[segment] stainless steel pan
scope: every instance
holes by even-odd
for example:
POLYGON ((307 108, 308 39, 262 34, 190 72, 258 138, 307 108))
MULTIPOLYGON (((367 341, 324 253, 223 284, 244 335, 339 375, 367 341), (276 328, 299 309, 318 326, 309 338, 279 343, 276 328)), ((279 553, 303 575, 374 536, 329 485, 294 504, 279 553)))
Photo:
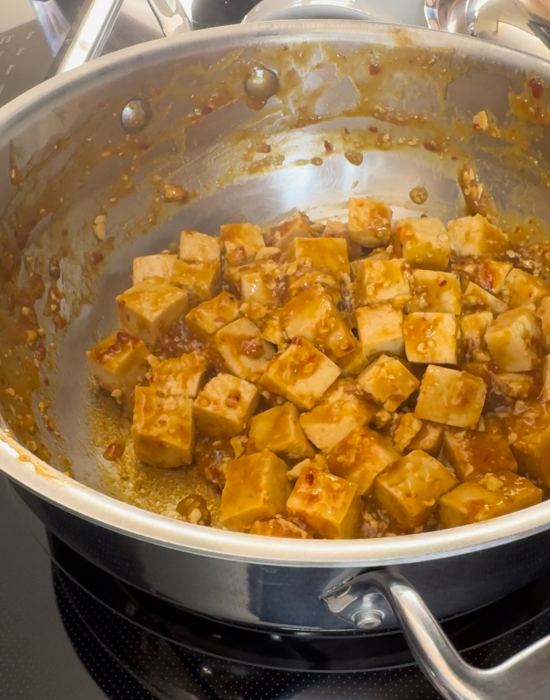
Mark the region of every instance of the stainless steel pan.
MULTIPOLYGON (((84 352, 98 338, 115 328, 113 296, 127 286, 132 257, 166 248, 184 226, 214 233, 220 224, 233 220, 271 222, 298 206, 315 218, 342 216, 351 193, 368 193, 390 202, 398 213, 421 210, 408 200, 410 189, 421 184, 429 190, 429 211, 448 220, 464 209, 455 175, 464 164, 474 164, 507 224, 529 218, 531 235, 544 236, 547 232, 550 142, 545 124, 549 114, 545 95, 535 103, 529 81, 550 81, 550 63, 468 38, 381 25, 308 21, 252 25, 205 31, 126 50, 46 82, 0 111, 0 223, 1 327, 0 381, 4 428, 0 441, 0 465, 22 500, 67 544, 114 575, 189 610, 243 624, 332 631, 404 625, 417 655, 447 698, 508 698, 524 667, 513 664, 487 679, 458 665, 409 583, 417 589, 436 618, 444 618, 495 600, 550 570, 550 502, 500 519, 453 530, 373 541, 301 541, 269 539, 195 526, 159 515, 165 506, 141 495, 103 460, 96 444, 113 426, 98 421, 90 396, 84 352), (162 202, 162 183, 182 184, 191 194, 186 205, 162 202), (492 136, 474 131, 472 117, 484 109, 499 129, 492 136), (26 324, 35 312, 45 338, 28 336, 26 324), (272 71, 265 85, 247 79, 259 69, 272 71), (105 239, 96 222, 105 215, 105 239), (269 141, 269 156, 256 147, 269 141)), ((528 657, 531 666, 545 657, 546 644, 528 657)))

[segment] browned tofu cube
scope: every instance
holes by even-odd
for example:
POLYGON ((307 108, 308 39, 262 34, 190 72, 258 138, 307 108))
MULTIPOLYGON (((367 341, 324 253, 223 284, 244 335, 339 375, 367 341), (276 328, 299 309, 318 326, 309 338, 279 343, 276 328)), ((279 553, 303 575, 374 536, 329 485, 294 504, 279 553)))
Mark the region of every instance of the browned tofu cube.
POLYGON ((154 277, 162 278, 169 283, 171 278, 174 265, 177 259, 176 255, 161 254, 133 258, 133 267, 132 280, 134 285, 138 284, 147 278, 154 277))
POLYGON ((296 460, 314 456, 314 450, 307 438, 299 422, 299 413, 296 407, 291 403, 287 402, 254 416, 250 422, 249 439, 247 451, 253 452, 267 449, 273 452, 288 462, 295 462, 296 460))
POLYGON ((219 240, 226 257, 228 264, 234 266, 244 265, 253 261, 258 251, 265 247, 265 242, 259 227, 248 223, 240 224, 229 224, 221 226, 219 240))
POLYGON ((336 305, 342 301, 342 297, 340 284, 333 273, 325 271, 313 271, 310 267, 298 266, 294 272, 294 267, 291 263, 287 270, 287 299, 291 299, 307 289, 315 287, 322 287, 331 298, 336 305))
POLYGON ((309 468, 299 477, 289 498, 286 505, 289 513, 303 521, 313 530, 317 537, 329 539, 350 539, 358 537, 362 505, 357 490, 357 485, 329 473, 309 468))
POLYGON ((537 307, 536 314, 540 322, 544 344, 544 348, 546 352, 550 351, 550 296, 545 296, 540 302, 537 307))
POLYGON ((262 378, 262 382, 266 388, 276 394, 283 395, 303 410, 311 410, 330 386, 340 376, 340 368, 304 338, 295 338, 287 350, 273 359, 262 378))
POLYGON ((493 314, 489 311, 482 311, 463 316, 460 321, 464 351, 466 358, 469 362, 485 362, 491 360, 485 340, 485 334, 489 326, 493 320, 493 314))
POLYGON ((265 371, 271 358, 275 355, 275 350, 271 345, 261 338, 261 331, 256 325, 246 318, 240 318, 220 329, 215 336, 217 349, 229 371, 239 377, 252 381, 258 379, 265 371))
POLYGON ((482 215, 478 214, 473 217, 465 217, 449 222, 448 229, 452 250, 456 255, 462 256, 493 255, 503 253, 509 246, 508 236, 490 223, 482 215))
POLYGON ((397 359, 382 354, 378 359, 369 366, 357 379, 358 386, 370 396, 376 402, 382 404, 385 410, 394 411, 417 389, 420 383, 405 366, 397 359))
POLYGON ((478 422, 482 412, 487 392, 487 388, 483 379, 468 373, 446 368, 430 365, 424 374, 415 411, 415 416, 420 419, 462 428, 475 428, 478 422))
POLYGON ((365 357, 363 353, 362 349, 359 345, 353 352, 338 360, 338 365, 341 369, 341 377, 356 377, 364 371, 371 360, 365 357))
POLYGON ((350 198, 348 203, 349 221, 348 226, 351 240, 356 242, 363 246, 376 247, 387 243, 390 239, 392 215, 391 209, 380 201, 367 198, 350 198))
POLYGON ((349 354, 356 349, 356 341, 330 297, 319 285, 302 291, 284 306, 281 312, 281 320, 289 338, 301 337, 306 339, 324 351, 332 359, 336 360, 349 354))
POLYGON ((200 303, 211 299, 221 291, 221 270, 219 261, 199 263, 188 263, 179 259, 174 265, 171 284, 185 290, 194 304, 200 303))
POLYGON ((403 527, 409 530, 414 530, 424 525, 435 510, 441 496, 456 486, 457 481, 454 475, 439 461, 420 450, 415 450, 388 467, 376 478, 374 492, 378 503, 403 527))
POLYGON ((487 429, 483 432, 468 430, 445 429, 443 443, 444 455, 461 481, 466 481, 486 473, 495 473, 505 471, 517 472, 517 462, 509 447, 507 439, 501 431, 487 429))
POLYGON ((256 387, 248 382, 228 374, 220 373, 207 384, 194 402, 193 412, 198 428, 203 432, 213 437, 233 437, 243 432, 257 407, 259 399, 256 387))
POLYGON ((185 291, 167 283, 159 278, 148 278, 117 297, 117 304, 119 321, 122 328, 132 334, 138 337, 147 345, 152 348, 165 330, 188 310, 188 297, 185 291))
POLYGON ((175 468, 192 463, 194 448, 194 424, 192 410, 192 400, 182 395, 160 396, 154 388, 138 387, 135 392, 135 402, 132 429, 134 449, 137 458, 154 466, 166 468, 175 468))
POLYGON ((288 468, 284 461, 268 450, 244 456, 228 464, 225 471, 226 480, 221 499, 219 518, 222 527, 235 531, 244 531, 251 527, 257 520, 266 520, 278 515, 284 515, 286 510, 287 482, 286 474, 288 468))
POLYGON ((458 359, 457 350, 457 340, 458 330, 455 315, 439 313, 415 312, 405 316, 403 329, 407 359, 411 362, 426 364, 457 364, 458 359))
POLYGON ((171 358, 158 363, 153 368, 150 381, 150 385, 160 394, 167 396, 172 395, 196 398, 204 382, 209 363, 205 355, 197 351, 195 351, 177 358, 171 358))
POLYGON ((180 260, 190 263, 214 263, 219 262, 220 256, 220 248, 217 239, 211 236, 191 230, 185 230, 181 232, 180 243, 180 260))
POLYGON ((546 296, 550 293, 550 284, 544 280, 519 269, 512 269, 507 276, 501 292, 501 296, 504 302, 512 309, 530 304, 537 304, 546 296))
POLYGON ((529 308, 516 308, 501 314, 491 323, 484 336, 493 359, 505 372, 519 372, 530 371, 540 364, 542 345, 542 335, 536 316, 529 308))
POLYGON ((265 235, 266 244, 271 247, 277 247, 283 252, 287 250, 295 237, 308 237, 312 236, 311 227, 311 223, 305 215, 298 211, 296 212, 279 224, 271 228, 265 235))
POLYGON ((438 455, 441 447, 444 430, 444 426, 426 421, 422 421, 422 427, 415 437, 411 441, 407 447, 407 451, 411 450, 422 450, 434 456, 438 455))
POLYGON ((363 253, 362 246, 352 239, 353 235, 344 223, 336 220, 328 220, 325 226, 322 236, 325 237, 342 238, 346 240, 348 258, 350 262, 363 257, 363 253))
POLYGON ((513 267, 511 263, 502 262, 488 258, 483 258, 477 264, 475 274, 475 279, 480 286, 492 294, 500 294, 507 276, 513 267))
POLYGON ((147 360, 149 352, 142 340, 124 331, 120 331, 100 343, 94 348, 86 353, 92 375, 99 385, 110 394, 120 391, 121 397, 127 401, 129 406, 133 405, 132 397, 136 385, 143 380, 149 368, 147 360))
POLYGON ((453 274, 431 270, 412 270, 411 290, 412 296, 407 308, 408 312, 437 312, 457 315, 461 313, 462 304, 460 282, 457 276, 453 274))
POLYGON ((277 517, 269 520, 260 520, 255 522, 250 529, 250 534, 254 534, 271 537, 278 537, 298 539, 307 539, 313 537, 306 530, 288 520, 281 517, 277 517))
POLYGON ((532 374, 528 373, 501 373, 492 375, 492 385, 495 392, 513 399, 526 399, 536 392, 535 382, 532 374))
POLYGON ((439 516, 441 524, 444 528, 450 528, 490 519, 518 511, 541 502, 543 492, 528 480, 510 472, 500 472, 495 474, 489 473, 462 484, 442 496, 439 502, 439 516))
POLYGON ((403 307, 410 297, 410 289, 409 282, 410 274, 408 265, 402 260, 398 259, 390 260, 381 260, 369 258, 354 262, 356 275, 355 288, 355 297, 356 305, 360 306, 388 301, 399 308, 403 307))
POLYGON ((340 400, 326 402, 316 407, 310 413, 303 413, 300 417, 300 423, 307 436, 316 447, 324 452, 329 452, 352 431, 361 427, 366 423, 370 422, 378 410, 376 406, 363 401, 354 395, 350 395, 340 400))
POLYGON ((404 350, 403 325, 403 314, 401 310, 394 308, 389 302, 373 306, 368 306, 357 309, 355 316, 362 352, 365 358, 378 354, 386 353, 391 354, 401 354, 404 350))
POLYGON ((521 404, 517 402, 515 408, 507 421, 509 430, 507 437, 512 450, 519 464, 520 472, 532 478, 545 488, 550 488, 550 461, 547 457, 550 453, 550 416, 546 402, 522 402, 522 410, 519 410, 521 404))
POLYGON ((485 290, 477 284, 470 282, 467 286, 464 293, 463 301, 465 309, 469 312, 487 310, 496 313, 501 313, 507 310, 507 305, 502 301, 492 294, 485 290))
POLYGON ((398 460, 400 456, 387 440, 367 427, 363 427, 350 433, 339 443, 333 449, 328 456, 328 466, 331 473, 356 484, 360 495, 368 495, 371 491, 376 477, 388 466, 398 460))
POLYGON ((287 253, 287 259, 302 265, 320 270, 327 270, 337 275, 346 274, 350 275, 350 266, 348 256, 347 244, 345 238, 331 238, 327 237, 321 238, 304 238, 296 237, 292 242, 287 253))
POLYGON ((449 261, 451 250, 449 236, 445 227, 441 220, 436 218, 410 218, 401 220, 396 223, 395 241, 398 254, 402 256, 406 263, 415 268, 420 268, 428 270, 445 270, 449 261))
POLYGON ((237 299, 232 295, 224 291, 213 299, 199 305, 190 311, 186 317, 187 324, 191 330, 199 336, 203 337, 207 337, 212 335, 238 317, 239 313, 239 305, 237 299))
POLYGON ((286 291, 286 278, 283 268, 271 260, 261 261, 248 266, 242 266, 239 270, 237 287, 241 296, 241 303, 259 303, 268 306, 278 306, 282 305, 286 291))
POLYGON ((424 424, 411 413, 405 413, 400 417, 399 422, 393 436, 394 445, 398 452, 404 452, 406 449, 421 430, 424 424))

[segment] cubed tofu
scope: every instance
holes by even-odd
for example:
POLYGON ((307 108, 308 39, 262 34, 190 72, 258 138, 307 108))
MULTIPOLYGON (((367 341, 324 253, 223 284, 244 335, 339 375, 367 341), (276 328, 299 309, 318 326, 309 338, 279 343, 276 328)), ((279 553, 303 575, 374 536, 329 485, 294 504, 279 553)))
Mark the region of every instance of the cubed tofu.
POLYGON ((220 229, 220 236, 219 240, 225 255, 228 264, 234 266, 244 265, 253 261, 258 251, 266 246, 260 227, 246 223, 240 223, 238 224, 232 224, 222 225, 220 229))
POLYGON ((432 270, 412 270, 411 292, 412 296, 407 308, 408 312, 437 312, 457 315, 461 313, 462 306, 460 281, 456 275, 432 270))
POLYGON ((492 294, 485 290, 477 284, 470 282, 467 286, 464 293, 463 301, 465 309, 470 312, 481 310, 487 310, 498 314, 507 310, 508 306, 502 301, 492 294))
POLYGON ((520 472, 532 478, 546 489, 550 489, 550 461, 548 457, 550 453, 550 415, 548 411, 547 402, 522 402, 523 406, 521 411, 518 402, 507 423, 509 429, 508 438, 512 450, 518 462, 520 472))
POLYGON ((137 458, 151 465, 164 468, 175 468, 193 463, 194 443, 194 425, 192 409, 192 399, 181 395, 160 396, 154 388, 146 387, 138 387, 135 392, 135 401, 132 430, 134 449, 137 458))
POLYGON ((462 428, 475 428, 478 422, 482 412, 487 392, 486 384, 482 379, 467 372, 430 365, 424 374, 415 411, 415 416, 420 419, 462 428))
POLYGON ((355 286, 355 295, 356 307, 388 301, 401 309, 410 297, 410 289, 409 280, 411 276, 409 267, 402 259, 382 260, 368 258, 354 262, 354 267, 356 275, 355 286))
POLYGON ((221 268, 219 262, 190 263, 180 260, 174 264, 173 273, 170 282, 175 286, 185 290, 189 297, 191 305, 194 305, 211 299, 221 291, 221 268))
POLYGON ((426 364, 457 364, 458 359, 457 350, 457 340, 458 330, 455 315, 441 313, 415 312, 405 316, 403 328, 407 359, 411 362, 426 364))
POLYGON ((253 417, 250 423, 249 436, 247 451, 255 451, 270 450, 289 463, 293 463, 297 460, 313 457, 315 453, 302 428, 299 421, 299 413, 296 407, 288 401, 281 406, 277 406, 253 417))
POLYGON ((328 456, 328 466, 331 473, 356 484, 360 495, 368 495, 372 490, 375 478, 388 466, 398 460, 400 456, 387 440, 369 428, 363 427, 350 433, 340 442, 334 448, 328 456))
POLYGON ((444 528, 456 527, 486 520, 518 511, 541 502, 543 492, 527 479, 510 472, 500 472, 495 474, 489 473, 460 485, 442 496, 439 502, 439 517, 441 524, 444 528))
POLYGON ((350 539, 358 537, 362 506, 358 491, 357 485, 326 472, 319 471, 313 468, 308 468, 298 479, 286 504, 288 513, 302 520, 313 530, 317 537, 328 539, 350 539))
POLYGON ((265 371, 271 358, 275 355, 275 349, 261 337, 260 329, 248 319, 241 318, 232 322, 217 332, 215 337, 216 347, 230 372, 241 378, 252 381, 258 379, 265 371))
POLYGON ((389 302, 373 306, 368 306, 357 309, 355 316, 362 352, 365 358, 378 354, 401 354, 404 350, 403 325, 403 314, 401 310, 394 308, 389 302))
POLYGON ((281 320, 287 334, 290 338, 301 337, 306 339, 324 351, 331 359, 336 360, 347 355, 356 349, 356 341, 330 297, 319 285, 304 290, 285 305, 281 312, 281 320))
POLYGON ((349 225, 350 239, 364 246, 375 247, 389 243, 391 232, 392 213, 390 208, 382 202, 367 198, 350 198, 348 204, 349 225))
POLYGON ((185 291, 167 283, 159 278, 149 278, 116 297, 119 321, 122 328, 132 334, 140 338, 151 349, 165 330, 188 310, 188 297, 185 291))
POLYGON ((189 328, 197 335, 203 337, 208 337, 213 335, 219 330, 237 318, 239 314, 239 304, 237 299, 230 293, 225 291, 209 301, 200 304, 189 312, 186 317, 186 321, 189 328))
POLYGON ((273 227, 267 231, 265 237, 267 246, 276 247, 284 252, 288 249, 294 238, 299 237, 303 238, 312 236, 311 223, 307 217, 302 213, 297 211, 279 224, 273 227))
POLYGON ((550 296, 546 296, 539 303, 536 310, 536 315, 540 322, 544 344, 544 348, 546 352, 550 352, 550 296))
POLYGON ((338 365, 341 369, 341 377, 356 377, 365 370, 370 362, 370 360, 365 357, 360 346, 358 346, 353 352, 338 360, 338 365))
POLYGON ((375 405, 365 402, 353 395, 348 395, 346 398, 332 402, 327 402, 315 407, 310 413, 302 413, 300 417, 300 424, 311 442, 319 449, 325 452, 329 452, 352 431, 361 427, 372 420, 378 409, 375 405))
POLYGON ((546 296, 550 293, 550 284, 544 280, 519 269, 514 268, 507 276, 501 292, 501 297, 508 305, 512 309, 530 304, 537 304, 546 296))
POLYGON ((294 338, 289 348, 280 355, 272 360, 261 381, 268 390, 276 394, 283 395, 303 410, 311 410, 330 386, 340 375, 340 368, 304 338, 294 338))
POLYGON ((489 326, 493 320, 493 315, 489 310, 466 315, 461 318, 460 323, 464 351, 466 359, 470 362, 482 362, 490 360, 490 356, 488 350, 485 340, 485 334, 489 326))
POLYGON ((303 291, 315 287, 322 287, 331 298, 335 304, 339 304, 342 300, 342 296, 340 284, 333 273, 324 271, 313 271, 309 268, 302 266, 297 266, 295 271, 293 263, 287 267, 287 299, 292 299, 303 291))
POLYGON ((457 479, 443 464, 428 454, 420 450, 415 450, 386 468, 375 480, 374 492, 377 501, 401 526, 409 530, 414 530, 424 525, 437 508, 437 504, 441 496, 456 486, 457 479))
POLYGON ((163 278, 166 282, 170 282, 174 265, 177 259, 176 255, 160 254, 133 258, 133 267, 132 280, 134 285, 138 284, 144 280, 151 277, 163 278))
POLYGON ((491 323, 486 332, 485 339, 493 360, 506 372, 523 372, 532 370, 540 363, 542 346, 542 334, 535 314, 527 308, 515 308, 501 314, 491 323))
POLYGON ((407 451, 412 451, 417 449, 422 450, 434 456, 438 456, 441 446, 443 437, 444 429, 443 425, 439 425, 428 421, 422 421, 422 427, 415 437, 411 441, 407 447, 407 451))
POLYGON ((514 266, 511 263, 503 262, 488 258, 484 258, 477 263, 475 273, 475 280, 484 289, 493 294, 500 294, 507 276, 514 266))
POLYGON ((503 432, 487 429, 483 432, 470 430, 445 429, 443 441, 443 454, 461 481, 466 481, 489 472, 517 472, 517 463, 503 432))
POLYGON ((526 399, 536 392, 535 382, 532 374, 526 373, 513 373, 507 373, 493 374, 492 379, 492 385, 495 392, 513 399, 526 399))
POLYGON ((417 418, 411 413, 406 413, 400 417, 396 430, 393 435, 394 446, 398 452, 404 452, 423 427, 423 422, 417 418))
POLYGON ((205 355, 198 351, 194 351, 177 358, 170 358, 159 363, 154 366, 151 374, 150 385, 156 389, 157 393, 166 396, 170 395, 185 396, 195 399, 204 383, 206 372, 208 368, 208 360, 205 355))
POLYGON ((347 244, 345 238, 332 238, 328 237, 318 238, 304 238, 296 237, 292 242, 289 248, 286 256, 289 261, 293 261, 299 264, 319 270, 327 270, 338 276, 342 274, 350 274, 350 266, 348 256, 347 244))
POLYGON ((142 381, 149 369, 147 359, 149 352, 142 340, 126 332, 120 331, 103 341, 86 353, 92 375, 98 384, 108 393, 121 392, 121 396, 126 402, 128 410, 133 406, 133 395, 136 385, 142 381))
POLYGON ((394 411, 417 389, 420 383, 416 378, 398 359, 383 354, 357 378, 357 385, 370 396, 376 402, 382 404, 385 410, 394 411))
POLYGON ((259 520, 254 523, 250 529, 250 534, 272 537, 278 537, 298 539, 307 539, 313 537, 306 530, 286 519, 279 517, 268 520, 259 520))
POLYGON ((189 263, 198 263, 219 262, 220 258, 220 249, 218 239, 208 235, 191 230, 185 230, 181 232, 180 243, 180 259, 189 263))
POLYGON ((396 224, 395 239, 397 251, 411 267, 432 270, 445 270, 449 262, 451 247, 448 233, 442 221, 437 218, 411 218, 399 220, 396 224))
POLYGON ((548 401, 550 398, 550 355, 546 355, 544 358, 542 368, 542 387, 540 395, 540 400, 544 401, 548 401))
POLYGON ((497 255, 506 251, 509 246, 508 236, 495 226, 491 224, 480 214, 461 218, 448 223, 448 232, 453 253, 460 256, 479 255, 497 255))
POLYGON ((260 303, 269 307, 282 305, 286 292, 286 277, 283 268, 270 259, 262 262, 257 262, 250 266, 246 266, 238 268, 241 272, 238 279, 238 287, 242 303, 260 303))
POLYGON ((352 239, 353 235, 349 230, 346 224, 342 222, 334 220, 328 220, 325 226, 322 236, 327 237, 341 238, 346 239, 348 258, 350 262, 363 257, 363 253, 362 246, 357 242, 352 239))
POLYGON ((246 381, 225 373, 220 373, 208 382, 195 401, 193 407, 193 413, 199 430, 213 437, 233 437, 243 432, 256 409, 259 401, 258 391, 254 385, 246 381))
POLYGON ((255 454, 246 455, 229 463, 225 469, 226 480, 221 499, 219 517, 221 526, 232 531, 245 531, 257 521, 270 519, 277 515, 284 515, 286 511, 287 481, 286 475, 288 467, 285 462, 270 451, 266 450, 255 454))

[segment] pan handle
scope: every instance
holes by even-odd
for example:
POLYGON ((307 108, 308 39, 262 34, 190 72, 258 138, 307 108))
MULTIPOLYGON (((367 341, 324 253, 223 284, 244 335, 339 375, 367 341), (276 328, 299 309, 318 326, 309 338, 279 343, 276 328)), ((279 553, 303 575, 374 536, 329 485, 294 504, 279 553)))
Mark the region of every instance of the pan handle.
MULTIPOLYGON (((71 32, 65 43, 66 47, 62 58, 55 68, 55 74, 60 74, 84 64, 100 55, 110 35, 122 7, 124 0, 91 0, 84 17, 74 33, 71 32)), ((191 30, 191 24, 180 0, 148 0, 149 5, 165 36, 169 36, 191 30)))
POLYGON ((453 646, 419 594, 402 576, 386 571, 363 573, 323 595, 323 599, 334 612, 334 602, 347 598, 352 599, 356 590, 375 590, 379 593, 363 595, 363 600, 368 601, 368 609, 363 616, 359 610, 352 618, 359 627, 366 628, 370 626, 361 623, 366 620, 383 619, 385 612, 382 606, 377 610, 373 605, 373 596, 381 595, 389 604, 399 622, 416 661, 428 679, 446 700, 516 700, 525 696, 532 700, 549 700, 548 671, 550 664, 550 636, 537 642, 500 665, 488 670, 481 670, 466 663, 453 646))

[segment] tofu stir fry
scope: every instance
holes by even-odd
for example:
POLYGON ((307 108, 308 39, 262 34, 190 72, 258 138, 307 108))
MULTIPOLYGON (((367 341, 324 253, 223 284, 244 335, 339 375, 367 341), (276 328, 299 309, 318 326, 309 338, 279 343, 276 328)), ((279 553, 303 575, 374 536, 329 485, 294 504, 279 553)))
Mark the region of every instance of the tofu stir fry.
POLYGON ((550 487, 550 345, 550 284, 548 247, 511 245, 508 235, 479 214, 444 223, 429 217, 393 220, 389 206, 363 197, 349 200, 349 221, 315 224, 300 212, 267 231, 248 223, 223 225, 217 238, 191 230, 182 231, 178 254, 164 253, 134 259, 132 287, 117 297, 119 330, 87 353, 95 385, 110 394, 130 421, 135 459, 151 468, 193 470, 218 489, 217 503, 191 492, 176 506, 180 517, 189 522, 267 536, 294 538, 371 538, 454 527, 490 519, 540 503, 550 487))

